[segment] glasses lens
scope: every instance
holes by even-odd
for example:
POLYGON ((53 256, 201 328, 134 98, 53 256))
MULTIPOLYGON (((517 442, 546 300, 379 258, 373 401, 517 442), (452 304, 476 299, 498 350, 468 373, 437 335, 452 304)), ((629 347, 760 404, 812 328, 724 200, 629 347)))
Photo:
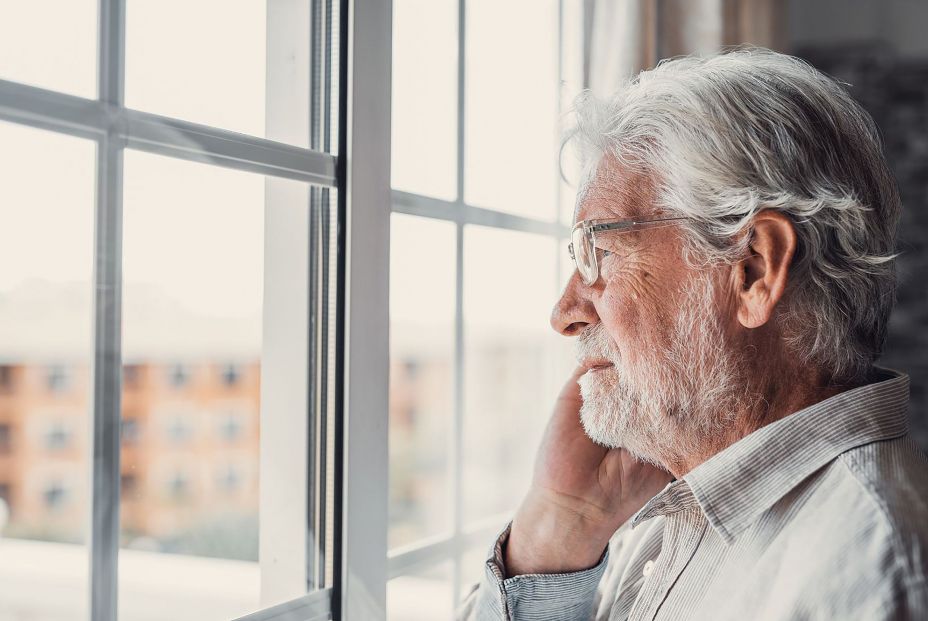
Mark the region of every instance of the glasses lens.
POLYGON ((595 255, 588 235, 582 227, 572 230, 572 242, 575 262, 578 270, 586 283, 591 284, 595 281, 597 276, 596 271, 595 255))

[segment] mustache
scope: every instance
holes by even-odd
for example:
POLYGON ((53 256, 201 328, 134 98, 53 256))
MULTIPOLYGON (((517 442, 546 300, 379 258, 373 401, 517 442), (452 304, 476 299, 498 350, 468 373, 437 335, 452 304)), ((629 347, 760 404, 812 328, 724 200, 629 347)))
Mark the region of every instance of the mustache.
POLYGON ((615 343, 601 323, 586 326, 577 337, 575 352, 577 364, 580 364, 583 360, 593 358, 603 358, 617 365, 620 363, 620 356, 615 343))

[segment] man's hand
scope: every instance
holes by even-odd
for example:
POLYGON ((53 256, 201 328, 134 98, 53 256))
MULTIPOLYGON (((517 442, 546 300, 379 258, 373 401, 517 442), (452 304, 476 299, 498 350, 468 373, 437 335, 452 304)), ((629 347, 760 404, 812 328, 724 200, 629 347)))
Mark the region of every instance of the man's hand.
POLYGON ((608 449, 593 442, 584 432, 579 415, 582 400, 577 380, 588 369, 578 366, 563 388, 545 432, 536 460, 532 485, 514 518, 505 553, 505 563, 508 576, 536 573, 556 573, 582 570, 595 565, 615 531, 673 478, 666 471, 638 461, 624 449, 608 449))

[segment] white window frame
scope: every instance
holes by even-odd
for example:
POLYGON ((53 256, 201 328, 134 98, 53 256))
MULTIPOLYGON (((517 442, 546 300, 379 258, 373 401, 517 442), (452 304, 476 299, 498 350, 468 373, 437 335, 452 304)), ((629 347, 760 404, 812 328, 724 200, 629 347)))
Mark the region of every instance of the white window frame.
MULTIPOLYGON (((281 548, 296 559, 296 567, 286 566, 279 577, 306 587, 306 595, 241 618, 250 620, 309 621, 328 619, 366 620, 385 618, 387 499, 387 420, 390 106, 391 1, 354 0, 277 0, 269 5, 267 139, 125 108, 125 0, 98 0, 98 97, 89 99, 0 79, 0 120, 91 140, 96 144, 96 183, 94 224, 92 408, 90 471, 92 495, 89 524, 90 618, 99 621, 117 621, 120 470, 123 155, 126 148, 338 189, 337 268, 336 368, 334 454, 316 462, 334 468, 333 575, 323 582, 314 572, 310 552, 298 542, 275 534, 292 519, 305 533, 318 508, 309 504, 312 494, 308 460, 319 459, 311 445, 319 430, 315 416, 303 416, 304 433, 295 433, 275 412, 315 413, 319 387, 313 387, 306 351, 317 338, 310 325, 315 311, 309 307, 290 312, 280 306, 283 268, 296 269, 296 285, 308 301, 314 276, 291 261, 309 256, 310 232, 300 232, 292 244, 271 245, 266 255, 265 317, 262 396, 261 508, 262 552, 281 548), (327 34, 324 60, 311 66, 297 54, 295 80, 273 63, 292 48, 319 41, 334 12, 338 6, 337 43, 327 34), (320 143, 317 123, 338 105, 338 157, 320 143), (273 471, 297 472, 287 487, 267 485, 273 471), (313 136, 308 149, 281 142, 306 130, 313 136), (285 493, 296 512, 267 510, 285 493), (338 81, 318 66, 338 55, 338 81)), ((265 234, 272 236, 308 224, 305 212, 268 209, 265 234)), ((261 587, 276 584, 269 568, 261 587)))
MULTIPOLYGON (((463 469, 465 336, 463 307, 464 281, 464 228, 470 225, 537 234, 563 242, 569 238, 570 225, 562 219, 562 198, 569 190, 564 182, 552 178, 552 191, 557 193, 557 208, 553 219, 547 220, 520 216, 467 203, 464 199, 465 177, 465 122, 466 28, 467 0, 458 0, 457 101, 456 163, 457 167, 456 199, 451 201, 399 190, 392 190, 392 212, 454 223, 456 233, 453 380, 454 385, 449 463, 451 470, 451 507, 452 523, 450 532, 390 550, 388 556, 388 578, 392 579, 416 573, 447 561, 452 563, 452 596, 454 605, 459 604, 463 595, 461 591, 462 556, 476 546, 489 546, 492 538, 512 516, 509 512, 483 519, 478 522, 464 525, 462 518, 463 509, 462 473, 463 469)), ((567 10, 579 11, 581 18, 587 11, 584 0, 558 0, 558 71, 562 88, 558 90, 558 112, 564 111, 565 45, 564 17, 567 10)), ((555 273, 551 276, 558 285, 564 253, 557 253, 555 273)))

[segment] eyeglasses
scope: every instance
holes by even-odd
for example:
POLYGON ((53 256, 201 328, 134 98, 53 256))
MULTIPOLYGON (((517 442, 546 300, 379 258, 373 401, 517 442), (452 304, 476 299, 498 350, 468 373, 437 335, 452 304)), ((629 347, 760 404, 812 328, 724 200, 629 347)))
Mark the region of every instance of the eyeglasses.
POLYGON ((599 279, 599 269, 596 250, 603 250, 596 247, 596 235, 605 231, 630 232, 675 225, 681 221, 691 219, 684 217, 676 217, 650 220, 586 220, 578 222, 573 228, 571 234, 571 242, 567 249, 586 285, 591 285, 599 279))

